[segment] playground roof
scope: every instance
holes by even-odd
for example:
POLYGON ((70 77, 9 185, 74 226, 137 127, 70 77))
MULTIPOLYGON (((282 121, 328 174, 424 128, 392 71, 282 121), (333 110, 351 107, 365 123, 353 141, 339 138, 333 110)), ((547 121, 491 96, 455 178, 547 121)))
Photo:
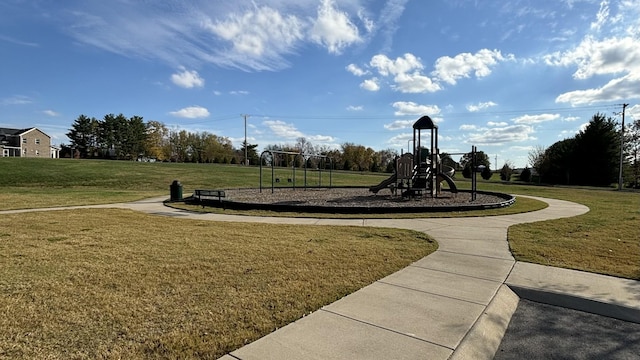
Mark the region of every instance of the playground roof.
POLYGON ((425 115, 416 121, 413 125, 413 129, 437 129, 437 126, 430 117, 425 115))

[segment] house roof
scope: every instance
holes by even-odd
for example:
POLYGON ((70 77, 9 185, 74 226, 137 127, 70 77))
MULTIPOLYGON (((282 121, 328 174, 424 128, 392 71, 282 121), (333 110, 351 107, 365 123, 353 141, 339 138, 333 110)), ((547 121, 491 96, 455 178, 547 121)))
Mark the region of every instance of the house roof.
MULTIPOLYGON (((38 129, 34 127, 30 127, 32 128, 19 129, 7 128, 0 128, 0 136, 8 137, 9 136, 18 136, 23 135, 31 131, 36 130, 38 129)), ((46 134, 40 130, 44 135, 49 137, 50 136, 46 134)))
POLYGON ((0 135, 18 136, 23 134, 34 129, 36 129, 32 127, 32 128, 21 129, 5 128, 0 128, 0 135))

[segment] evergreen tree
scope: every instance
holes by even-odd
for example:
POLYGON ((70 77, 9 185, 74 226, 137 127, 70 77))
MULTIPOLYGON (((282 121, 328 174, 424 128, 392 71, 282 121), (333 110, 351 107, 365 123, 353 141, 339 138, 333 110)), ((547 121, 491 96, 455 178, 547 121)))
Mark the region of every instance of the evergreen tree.
POLYGON ((85 115, 80 115, 73 124, 67 135, 71 142, 71 147, 76 149, 82 158, 92 157, 97 144, 97 132, 98 126, 96 118, 90 118, 85 115))
POLYGON ((527 167, 525 167, 522 171, 520 175, 520 180, 526 182, 531 182, 532 174, 531 169, 530 169, 527 167))
POLYGON ((616 181, 618 175, 620 147, 619 134, 616 128, 616 124, 612 118, 606 117, 602 114, 598 113, 592 117, 590 122, 585 129, 576 135, 575 140, 574 159, 576 166, 574 167, 575 175, 573 179, 575 184, 582 185, 607 186, 616 181))
POLYGON ((491 176, 492 178, 493 173, 490 168, 491 167, 484 167, 484 168, 481 173, 481 177, 485 180, 490 180, 491 176))

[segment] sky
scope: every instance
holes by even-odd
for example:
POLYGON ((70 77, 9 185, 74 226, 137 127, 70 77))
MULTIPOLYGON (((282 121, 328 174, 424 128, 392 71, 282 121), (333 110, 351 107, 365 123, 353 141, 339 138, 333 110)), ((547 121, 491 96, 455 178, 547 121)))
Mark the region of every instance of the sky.
POLYGON ((170 129, 212 133, 229 138, 240 149, 246 132, 248 142, 259 146, 293 144, 302 136, 316 146, 335 149, 348 142, 380 150, 407 151, 413 144, 412 123, 427 114, 438 124, 440 152, 468 153, 474 145, 491 157, 492 169, 508 162, 517 167, 528 166, 528 154, 535 148, 546 147, 578 133, 596 112, 621 121, 622 104, 629 104, 624 115, 627 124, 640 116, 640 0, 246 0, 224 1, 200 0, 1 0, 0 5, 0 127, 20 128, 37 127, 51 136, 54 144, 70 144, 66 134, 80 114, 100 119, 110 113, 160 121, 170 129))

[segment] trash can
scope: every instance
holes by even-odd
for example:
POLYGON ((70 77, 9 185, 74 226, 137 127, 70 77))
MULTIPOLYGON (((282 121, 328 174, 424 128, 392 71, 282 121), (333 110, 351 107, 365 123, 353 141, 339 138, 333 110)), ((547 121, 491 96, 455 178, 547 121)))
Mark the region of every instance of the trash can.
POLYGON ((173 201, 182 201, 183 199, 183 187, 181 183, 177 180, 175 180, 171 183, 170 188, 170 200, 173 201))

